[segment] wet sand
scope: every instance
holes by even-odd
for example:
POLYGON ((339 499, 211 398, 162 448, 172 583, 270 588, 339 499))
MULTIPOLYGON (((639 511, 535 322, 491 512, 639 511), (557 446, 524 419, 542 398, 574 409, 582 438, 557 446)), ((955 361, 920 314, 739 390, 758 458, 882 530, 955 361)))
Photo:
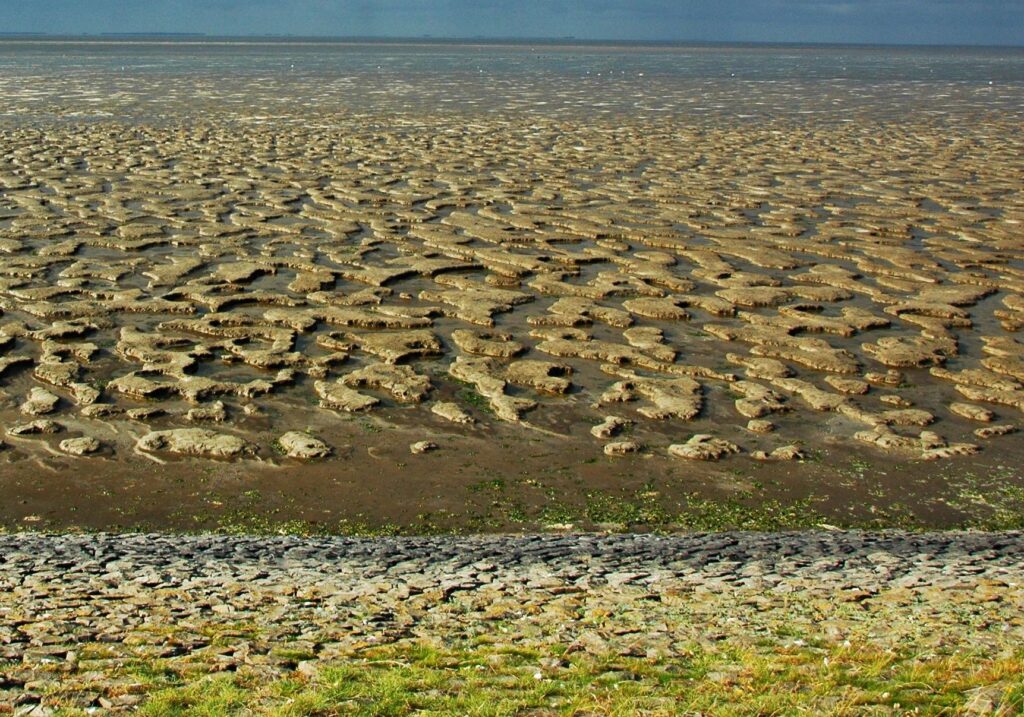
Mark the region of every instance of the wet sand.
POLYGON ((0 124, 0 386, 2 523, 7 527, 268 528, 297 521, 317 529, 510 529, 568 525, 685 526, 707 500, 785 507, 812 522, 960 525, 1020 514, 1020 415, 1024 407, 1024 302, 1022 140, 1017 119, 998 113, 854 123, 619 116, 586 120, 522 112, 345 116, 301 124, 298 112, 251 122, 233 108, 205 116, 18 120, 0 124), (593 509, 620 500, 657 515, 593 509))

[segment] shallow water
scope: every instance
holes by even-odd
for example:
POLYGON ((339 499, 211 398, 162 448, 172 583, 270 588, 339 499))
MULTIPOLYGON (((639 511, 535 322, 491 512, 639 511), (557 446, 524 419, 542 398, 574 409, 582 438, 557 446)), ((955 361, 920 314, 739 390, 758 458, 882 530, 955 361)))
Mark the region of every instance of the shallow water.
POLYGON ((4 113, 14 116, 40 110, 81 117, 102 116, 104 112, 153 117, 194 113, 205 107, 241 111, 252 120, 267 115, 302 113, 309 122, 312 114, 330 111, 367 112, 468 111, 486 113, 527 112, 544 116, 577 117, 625 114, 642 117, 666 114, 695 118, 723 115, 738 119, 779 118, 850 121, 858 117, 901 119, 909 112, 938 116, 995 111, 1024 113, 1024 49, 697 45, 623 46, 528 44, 361 43, 286 41, 125 41, 93 40, 0 40, 0 90, 5 98, 4 113))

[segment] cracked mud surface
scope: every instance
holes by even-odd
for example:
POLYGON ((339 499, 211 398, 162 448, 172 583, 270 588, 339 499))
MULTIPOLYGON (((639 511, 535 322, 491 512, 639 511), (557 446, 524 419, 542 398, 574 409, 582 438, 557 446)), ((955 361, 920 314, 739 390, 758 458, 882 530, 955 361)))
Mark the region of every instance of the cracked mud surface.
MULTIPOLYGON (((784 112, 750 121, 632 112, 582 121, 566 109, 530 110, 509 104, 499 117, 465 106, 449 115, 396 105, 397 114, 353 116, 339 109, 337 88, 324 89, 322 122, 303 122, 295 110, 257 119, 225 97, 184 101, 163 77, 148 85, 169 89, 163 116, 137 79, 94 105, 87 122, 67 110, 80 77, 12 96, 12 112, 0 126, 0 420, 5 428, 2 473, 21 502, 6 511, 8 521, 45 512, 27 478, 80 466, 111 483, 170 470, 234 474, 219 461, 241 462, 252 475, 324 476, 350 469, 376 479, 405 464, 449 477, 486 454, 498 478, 514 478, 509 464, 551 454, 601 462, 596 487, 616 486, 619 474, 688 475, 699 488, 722 485, 721 471, 764 471, 801 497, 822 480, 813 459, 866 460, 906 476, 921 461, 952 461, 992 474, 1020 458, 1019 418, 1024 406, 1024 247, 1020 124, 1009 105, 954 98, 945 117, 925 113, 899 121, 803 123, 784 112), (426 439, 439 450, 411 457, 409 447, 426 439)), ((306 77, 287 91, 298 100, 317 86, 306 77)), ((406 488, 422 507, 430 487, 406 488)), ((610 98, 623 96, 625 85, 608 85, 610 98)))
POLYGON ((979 450, 964 419, 1013 421, 1024 406, 1024 346, 1013 336, 1023 320, 1020 221, 1018 136, 988 152, 981 137, 950 143, 922 128, 892 128, 883 145, 860 130, 807 131, 790 148, 770 144, 754 130, 659 134, 515 123, 464 131, 448 142, 427 127, 386 132, 230 132, 215 127, 135 128, 135 137, 103 124, 68 130, 6 130, 0 282, 7 425, 42 413, 69 430, 94 434, 117 454, 146 449, 144 434, 159 427, 201 422, 245 436, 247 424, 269 415, 281 427, 327 429, 346 414, 409 404, 431 404, 469 383, 482 397, 474 418, 543 427, 603 420, 605 412, 622 411, 667 441, 714 417, 725 437, 751 450, 789 440, 813 443, 830 434, 919 457, 931 449, 979 450), (769 440, 743 432, 744 419, 769 417, 777 429, 769 440), (893 147, 903 151, 902 165, 871 169, 893 147), (809 433, 802 423, 816 411, 819 430, 809 433))

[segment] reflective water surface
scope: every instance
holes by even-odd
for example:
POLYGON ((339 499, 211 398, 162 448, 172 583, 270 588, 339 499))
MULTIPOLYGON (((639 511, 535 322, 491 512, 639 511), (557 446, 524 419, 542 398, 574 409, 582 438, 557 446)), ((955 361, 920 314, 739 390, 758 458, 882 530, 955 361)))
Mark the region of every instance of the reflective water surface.
POLYGON ((290 41, 228 41, 0 40, 0 90, 5 98, 0 115, 15 115, 43 111, 61 115, 133 114, 162 115, 243 107, 255 116, 344 110, 351 112, 416 112, 433 109, 494 113, 525 111, 551 116, 630 114, 642 116, 674 113, 697 118, 720 115, 741 118, 785 117, 850 122, 861 116, 899 119, 909 113, 942 116, 1000 111, 1019 115, 1024 107, 1024 50, 1012 48, 919 48, 905 47, 664 45, 660 46, 310 42, 290 41))

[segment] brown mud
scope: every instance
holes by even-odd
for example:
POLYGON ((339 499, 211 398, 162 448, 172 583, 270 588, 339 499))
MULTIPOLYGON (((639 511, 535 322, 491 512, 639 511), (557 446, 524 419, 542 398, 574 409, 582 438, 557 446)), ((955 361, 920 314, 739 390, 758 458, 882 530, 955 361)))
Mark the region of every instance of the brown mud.
POLYGON ((393 124, 339 116, 330 128, 204 121, 124 125, 113 121, 0 125, 0 416, 5 432, 0 459, 0 515, 5 526, 210 528, 300 523, 320 529, 492 529, 568 525, 685 526, 710 510, 704 500, 759 506, 758 524, 780 505, 793 523, 964 525, 1020 520, 1020 414, 1024 407, 1024 202, 1021 195, 1024 149, 1018 123, 999 119, 807 126, 781 121, 719 126, 641 119, 584 123, 544 117, 495 118, 451 115, 393 124))

